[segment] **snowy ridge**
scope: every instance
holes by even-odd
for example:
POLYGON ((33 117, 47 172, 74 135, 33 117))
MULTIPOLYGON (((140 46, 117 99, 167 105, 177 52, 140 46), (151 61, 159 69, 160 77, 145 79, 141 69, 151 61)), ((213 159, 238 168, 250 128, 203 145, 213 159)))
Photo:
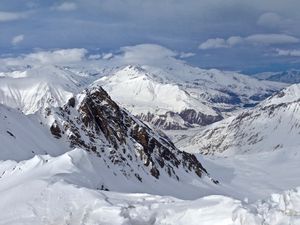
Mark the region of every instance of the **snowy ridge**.
POLYGON ((57 157, 37 156, 31 159, 17 163, 13 161, 7 161, 0 165, 0 196, 2 200, 0 204, 0 215, 2 224, 22 224, 26 225, 51 224, 84 224, 88 225, 99 224, 152 224, 156 225, 165 224, 183 224, 198 225, 200 221, 202 225, 265 225, 298 224, 300 211, 300 189, 298 188, 278 194, 272 194, 268 199, 250 203, 223 196, 208 196, 192 201, 184 201, 172 197, 143 194, 129 194, 95 190, 92 186, 96 184, 101 189, 101 183, 97 183, 97 176, 91 173, 92 166, 89 155, 86 151, 78 149, 57 157))
POLYGON ((236 116, 227 119, 218 123, 213 124, 189 139, 190 144, 186 145, 186 150, 190 152, 201 152, 205 154, 215 154, 222 153, 227 155, 268 151, 273 151, 281 149, 292 148, 299 146, 300 142, 299 140, 300 118, 299 114, 300 106, 299 97, 300 99, 300 90, 299 85, 293 85, 267 99, 253 109, 245 111, 236 116))

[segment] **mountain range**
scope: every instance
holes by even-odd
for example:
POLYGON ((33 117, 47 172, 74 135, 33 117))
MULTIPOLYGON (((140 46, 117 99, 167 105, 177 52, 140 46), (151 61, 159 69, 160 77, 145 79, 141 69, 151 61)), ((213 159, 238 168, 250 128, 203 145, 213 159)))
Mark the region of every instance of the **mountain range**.
POLYGON ((206 70, 191 66, 178 59, 170 59, 165 63, 142 63, 118 64, 107 59, 105 63, 95 60, 63 64, 32 64, 25 62, 14 65, 1 65, 0 82, 0 189, 0 224, 193 224, 199 224, 199 218, 207 224, 236 224, 240 225, 265 224, 298 224, 300 198, 298 185, 299 163, 298 149, 300 128, 299 113, 300 86, 296 84, 289 86, 284 83, 258 80, 242 74, 214 69, 206 70))

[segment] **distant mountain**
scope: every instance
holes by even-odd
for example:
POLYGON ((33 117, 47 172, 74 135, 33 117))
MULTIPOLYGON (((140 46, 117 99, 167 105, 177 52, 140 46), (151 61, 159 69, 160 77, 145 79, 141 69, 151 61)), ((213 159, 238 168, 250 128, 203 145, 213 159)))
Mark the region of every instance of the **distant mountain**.
POLYGON ((0 73, 0 103, 4 104, 11 107, 20 109, 24 114, 33 114, 38 111, 52 106, 57 107, 65 104, 70 97, 79 92, 89 83, 91 78, 87 75, 83 73, 75 73, 63 67, 48 65, 42 65, 40 66, 28 67, 17 70, 0 73))
POLYGON ((286 85, 280 83, 265 81, 261 81, 233 72, 225 72, 217 70, 205 70, 190 66, 180 61, 176 60, 170 64, 156 66, 138 65, 120 66, 108 63, 103 65, 84 63, 77 65, 66 66, 44 65, 37 65, 6 68, 5 72, 0 72, 0 103, 19 109, 26 114, 33 114, 48 107, 57 107, 67 103, 68 99, 85 89, 95 85, 101 85, 112 97, 117 102, 139 118, 159 128, 166 129, 184 129, 196 126, 204 126, 223 119, 232 111, 246 107, 251 107, 286 85))
POLYGON ((133 65, 124 67, 100 78, 94 83, 102 86, 115 100, 121 104, 136 116, 158 127, 165 129, 182 129, 192 127, 195 125, 207 125, 220 120, 224 118, 228 112, 245 107, 252 106, 284 87, 284 84, 266 81, 259 81, 253 78, 233 72, 225 72, 217 70, 204 70, 178 62, 173 65, 168 65, 168 67, 140 66, 133 65))
POLYGON ((253 76, 256 78, 262 80, 267 80, 279 82, 294 84, 295 83, 300 83, 300 70, 297 70, 293 69, 291 70, 280 72, 270 72, 260 73, 253 76))
POLYGON ((247 110, 237 115, 211 125, 194 136, 185 140, 186 144, 182 143, 182 147, 185 145, 188 152, 200 152, 204 154, 221 154, 225 155, 261 152, 275 151, 288 148, 297 148, 300 144, 299 134, 300 132, 300 84, 294 84, 262 102, 253 109, 247 110))

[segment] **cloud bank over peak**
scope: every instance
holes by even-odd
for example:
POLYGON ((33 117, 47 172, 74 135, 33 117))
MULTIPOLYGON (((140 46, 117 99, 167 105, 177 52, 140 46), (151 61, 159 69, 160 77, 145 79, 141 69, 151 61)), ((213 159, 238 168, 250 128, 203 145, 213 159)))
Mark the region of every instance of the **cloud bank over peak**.
POLYGON ((4 57, 0 58, 0 64, 10 66, 24 66, 29 65, 33 66, 48 65, 60 65, 64 66, 68 65, 86 63, 94 63, 98 65, 109 66, 145 65, 152 66, 167 66, 171 64, 173 66, 179 63, 185 63, 184 59, 193 56, 193 53, 177 52, 156 44, 141 44, 139 45, 122 47, 116 51, 110 52, 100 52, 96 54, 92 54, 86 49, 80 48, 51 50, 49 51, 39 51, 15 57, 4 57))

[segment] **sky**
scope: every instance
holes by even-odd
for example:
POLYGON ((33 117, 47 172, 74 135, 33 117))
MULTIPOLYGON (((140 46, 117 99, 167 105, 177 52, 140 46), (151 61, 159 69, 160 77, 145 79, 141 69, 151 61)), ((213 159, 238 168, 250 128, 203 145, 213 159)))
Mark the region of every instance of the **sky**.
POLYGON ((41 51, 76 48, 82 48, 93 54, 120 51, 126 46, 133 46, 143 44, 152 44, 159 45, 178 53, 177 56, 194 65, 204 68, 214 68, 252 73, 267 71, 277 71, 300 67, 300 0, 294 0, 76 0, 72 1, 56 0, 0 0, 0 55, 4 56, 41 51))

